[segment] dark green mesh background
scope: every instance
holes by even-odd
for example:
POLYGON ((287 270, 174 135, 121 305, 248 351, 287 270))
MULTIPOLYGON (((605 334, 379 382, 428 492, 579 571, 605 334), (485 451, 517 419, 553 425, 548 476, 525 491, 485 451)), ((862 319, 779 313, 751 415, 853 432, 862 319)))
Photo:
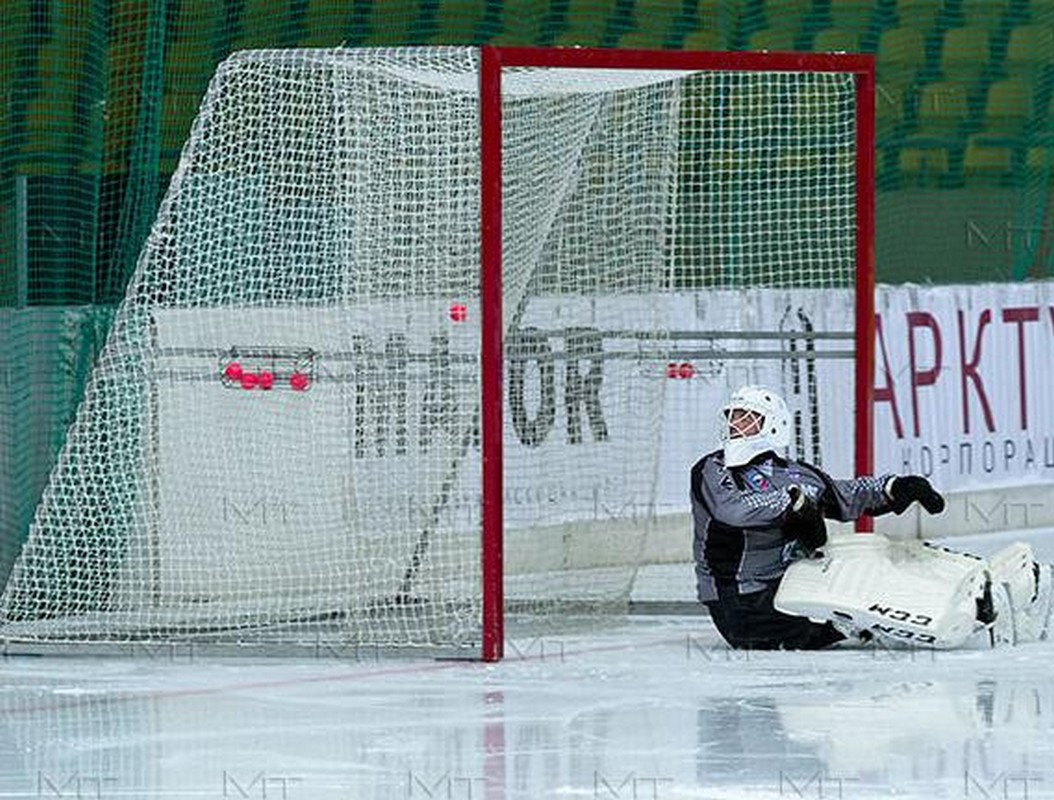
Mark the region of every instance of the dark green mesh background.
POLYGON ((0 579, 6 574, 25 532, 90 366, 150 224, 213 68, 230 51, 243 48, 486 43, 687 49, 855 51, 877 54, 877 260, 879 281, 975 282, 1047 278, 1051 273, 1053 223, 1049 206, 1054 156, 1054 0, 671 0, 525 0, 460 2, 433 0, 0 0, 0 435, 0 579))

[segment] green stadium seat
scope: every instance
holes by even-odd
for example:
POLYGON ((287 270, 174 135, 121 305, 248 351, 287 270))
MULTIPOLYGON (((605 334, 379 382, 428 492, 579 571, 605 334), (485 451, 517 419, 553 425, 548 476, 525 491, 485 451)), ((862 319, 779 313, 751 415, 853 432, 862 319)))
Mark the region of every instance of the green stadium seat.
POLYGON ((335 47, 348 42, 349 36, 353 31, 356 15, 355 6, 345 0, 307 0, 302 19, 298 42, 299 47, 335 47))
POLYGON ((226 9, 224 5, 213 0, 180 0, 176 6, 177 14, 170 28, 171 37, 176 40, 198 40, 213 47, 223 35, 226 18, 226 9))
POLYGON ((771 29, 787 28, 796 32, 801 31, 810 18, 813 4, 812 0, 760 0, 764 23, 764 28, 771 29))
POLYGON ((69 75, 60 81, 52 80, 46 91, 39 94, 27 104, 24 113, 24 128, 20 151, 20 159, 35 163, 31 171, 37 173, 55 172, 56 165, 67 162, 78 155, 70 151, 76 118, 75 109, 77 82, 69 75))
POLYGON ((1024 8, 1023 20, 1027 19, 1030 23, 1050 25, 1054 24, 1054 0, 1023 0, 1024 8))
POLYGON ((816 175, 834 168, 829 154, 806 150, 790 150, 778 153, 775 159, 774 164, 777 175, 795 176, 795 179, 808 175, 816 175))
POLYGON ((893 9, 897 26, 911 28, 926 33, 936 27, 944 12, 944 0, 894 0, 893 9))
POLYGON ((963 25, 967 27, 980 27, 993 32, 999 30, 1005 21, 1010 19, 1013 10, 1014 0, 960 0, 960 16, 963 25))
POLYGON ((427 0, 386 0, 382 3, 372 3, 368 23, 368 31, 363 45, 372 46, 419 45, 425 42, 426 34, 422 26, 422 6, 427 0))
POLYGON ((729 33, 745 23, 752 17, 756 28, 758 16, 751 11, 753 7, 748 0, 696 0, 694 10, 695 26, 721 29, 729 33))
MULTIPOLYGON (((744 0, 730 0, 726 3, 719 0, 696 0, 690 29, 685 31, 685 43, 697 32, 702 32, 698 38, 704 41, 712 41, 712 34, 716 34, 721 43, 720 48, 731 46, 742 27, 756 24, 756 19, 751 23, 744 0)), ((681 44, 684 49, 698 50, 719 48, 704 48, 693 45, 681 44)))
POLYGON ((557 46, 598 46, 605 43, 605 37, 616 12, 618 0, 570 0, 562 23, 553 44, 557 46))
POLYGON ((941 145, 924 146, 909 144, 900 149, 898 156, 898 171, 902 182, 911 185, 924 185, 939 186, 946 185, 952 178, 952 161, 949 147, 941 145))
POLYGON ((1006 53, 1002 68, 1007 75, 1016 76, 1037 77, 1047 70, 1054 52, 1054 25, 1029 24, 1013 28, 1010 32, 1007 44, 1006 53))
POLYGON ((29 17, 29 3, 25 0, 21 2, 4 3, 3 7, 4 13, 4 24, 0 26, 0 95, 5 105, 15 84, 24 73, 21 57, 21 50, 28 29, 29 17))
POLYGON ((991 46, 990 33, 987 29, 978 27, 949 28, 945 33, 941 45, 939 64, 940 75, 943 79, 965 82, 977 82, 991 67, 991 46))
POLYGON ((551 41, 553 31, 548 27, 550 23, 550 2, 546 0, 504 0, 501 5, 502 12, 499 29, 490 40, 495 44, 523 46, 546 44, 551 41))
POLYGON ((867 33, 877 24, 879 4, 870 0, 830 0, 828 15, 829 27, 854 31, 862 35, 867 33))
POLYGON ((296 0, 245 0, 236 33, 231 44, 231 50, 286 47, 291 44, 295 38, 291 6, 296 0))
POLYGON ((798 29, 790 27, 779 27, 771 29, 762 29, 750 35, 747 44, 747 49, 753 51, 795 51, 798 29))
MULTIPOLYGON (((141 40, 116 42, 111 40, 108 46, 106 56, 106 81, 107 91, 112 95, 115 91, 119 93, 133 90, 133 84, 138 90, 138 83, 141 79, 141 68, 144 55, 141 40)), ((108 99, 107 117, 109 117, 110 108, 108 99)))
POLYGON ((480 43, 481 39, 480 31, 488 8, 486 0, 435 0, 438 5, 430 38, 430 43, 438 45, 467 45, 480 43))
POLYGON ((631 27, 620 35, 617 45, 623 49, 648 48, 653 49, 663 47, 670 43, 675 43, 681 40, 682 2, 647 3, 642 0, 634 4, 631 27))
POLYGON ((826 151, 809 151, 804 167, 813 169, 816 173, 826 173, 832 170, 842 173, 852 174, 856 172, 857 160, 857 154, 855 150, 850 148, 843 148, 833 153, 826 151))
POLYGON ((801 40, 806 38, 806 23, 810 18, 811 3, 806 0, 758 0, 759 5, 746 7, 734 23, 736 49, 745 49, 757 51, 783 51, 804 49, 804 45, 799 46, 801 40))
POLYGON ((982 126, 985 133, 1016 137, 1023 136, 1034 115, 1035 108, 1034 103, 1036 88, 1032 82, 1022 77, 1013 77, 991 83, 986 94, 982 126))
POLYGON ((79 158, 74 137, 77 132, 77 94, 81 87, 90 28, 78 7, 72 5, 64 9, 52 19, 52 36, 37 50, 35 79, 38 89, 25 107, 23 137, 20 144, 20 159, 27 160, 26 171, 41 174, 56 171, 57 165, 79 158))
POLYGON ((758 155, 750 150, 740 149, 715 149, 708 152, 705 167, 707 178, 731 187, 740 185, 746 175, 757 174, 758 168, 758 155))
POLYGON ((681 48, 686 51, 698 51, 702 52, 719 51, 726 49, 726 43, 721 34, 715 30, 708 30, 698 29, 686 35, 682 42, 681 48))
POLYGON ((141 5, 137 0, 113 0, 111 7, 111 30, 106 55, 106 111, 103 125, 104 159, 99 168, 107 177, 127 173, 131 151, 139 131, 143 68, 146 49, 145 36, 129 36, 130 31, 139 31, 142 24, 141 5))
POLYGON ((924 35, 917 29, 908 27, 898 27, 886 30, 880 36, 876 52, 876 72, 879 80, 889 83, 904 84, 914 82, 926 68, 927 60, 924 35))
POLYGON ((624 50, 637 49, 663 49, 673 34, 673 29, 665 31, 653 28, 644 29, 630 29, 621 34, 618 39, 617 47, 624 50))
POLYGON ((216 62, 216 52, 214 48, 214 40, 203 38, 194 38, 178 39, 166 44, 164 66, 164 91, 199 92, 206 86, 214 71, 216 62))
POLYGON ((53 4, 48 16, 49 20, 50 36, 39 48, 37 56, 37 65, 42 92, 46 91, 50 80, 69 77, 78 81, 82 76, 88 48, 92 38, 91 15, 90 3, 67 2, 53 4))
POLYGON ((924 85, 920 91, 917 112, 917 126, 916 135, 920 137, 942 139, 957 138, 969 117, 969 101, 970 85, 955 81, 938 81, 924 85))
POLYGON ((861 52, 862 33, 856 30, 840 28, 828 28, 818 32, 814 38, 811 49, 814 52, 843 52, 850 53, 861 52))
POLYGON ((785 107, 781 104, 777 110, 777 98, 774 86, 770 84, 747 83, 735 82, 725 88, 724 101, 728 108, 728 119, 744 119, 771 120, 777 112, 781 114, 785 113, 785 107))
POLYGON ((923 86, 919 97, 915 130, 903 139, 898 158, 898 168, 901 179, 911 185, 947 185, 955 179, 954 163, 962 141, 962 131, 969 117, 968 86, 953 81, 940 81, 923 86))
POLYGON ((962 166, 963 176, 969 183, 1009 184, 1018 172, 1015 168, 1015 157, 1016 143, 1009 141, 1004 137, 992 137, 982 133, 970 136, 965 147, 962 166))
POLYGON ((795 128, 802 130, 832 130, 843 112, 838 105, 836 95, 827 81, 810 81, 797 88, 792 98, 784 98, 784 103, 790 101, 792 117, 795 121, 795 128))

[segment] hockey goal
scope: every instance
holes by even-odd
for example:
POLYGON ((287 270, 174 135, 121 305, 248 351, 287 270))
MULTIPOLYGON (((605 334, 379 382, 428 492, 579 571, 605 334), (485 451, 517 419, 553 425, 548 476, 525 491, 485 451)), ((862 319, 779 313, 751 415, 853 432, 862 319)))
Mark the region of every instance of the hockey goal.
POLYGON ((424 647, 501 658, 507 618, 557 624, 573 613, 625 609, 637 570, 651 557, 668 454, 708 444, 697 409, 710 413, 728 386, 750 380, 788 387, 801 396, 799 442, 822 440, 860 473, 870 468, 873 72, 863 56, 481 48, 241 51, 220 64, 0 603, 0 639, 12 644, 189 642, 219 646, 424 647))

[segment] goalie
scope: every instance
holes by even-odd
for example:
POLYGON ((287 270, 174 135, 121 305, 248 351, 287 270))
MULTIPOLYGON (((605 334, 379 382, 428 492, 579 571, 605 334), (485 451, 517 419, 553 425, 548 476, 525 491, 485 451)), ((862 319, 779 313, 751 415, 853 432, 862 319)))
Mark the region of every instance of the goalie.
POLYGON ((733 647, 760 649, 820 649, 845 640, 872 640, 938 648, 986 646, 1045 638, 1051 603, 1051 566, 1036 564, 1027 544, 1013 544, 987 560, 914 541, 894 542, 879 534, 828 537, 824 519, 854 520, 864 515, 901 514, 917 501, 931 515, 942 512, 945 499, 922 476, 868 476, 838 481, 814 466, 782 456, 790 440, 791 416, 780 395, 763 387, 746 386, 736 391, 723 409, 721 448, 702 457, 691 470, 691 499, 694 522, 694 554, 698 599, 707 606, 720 635, 733 647))

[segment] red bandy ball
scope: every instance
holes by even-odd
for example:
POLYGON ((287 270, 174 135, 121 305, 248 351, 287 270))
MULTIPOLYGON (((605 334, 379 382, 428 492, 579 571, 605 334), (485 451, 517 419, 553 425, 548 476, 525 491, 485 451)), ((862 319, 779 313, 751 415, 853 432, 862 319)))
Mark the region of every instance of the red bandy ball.
POLYGON ((310 382, 309 378, 306 374, 295 372, 289 377, 289 386, 295 391, 302 391, 306 390, 310 382))
POLYGON ((246 390, 254 389, 258 383, 258 376, 254 373, 246 372, 241 375, 241 387, 246 390))
POLYGON ((454 322, 464 322, 467 317, 467 308, 464 304, 458 303, 452 303, 449 310, 450 319, 454 322))
POLYGON ((267 371, 261 371, 258 376, 258 384, 261 389, 266 391, 272 389, 274 382, 274 373, 267 371))
POLYGON ((226 379, 235 382, 240 381, 243 373, 242 366, 237 362, 231 362, 223 369, 223 374, 226 379))

